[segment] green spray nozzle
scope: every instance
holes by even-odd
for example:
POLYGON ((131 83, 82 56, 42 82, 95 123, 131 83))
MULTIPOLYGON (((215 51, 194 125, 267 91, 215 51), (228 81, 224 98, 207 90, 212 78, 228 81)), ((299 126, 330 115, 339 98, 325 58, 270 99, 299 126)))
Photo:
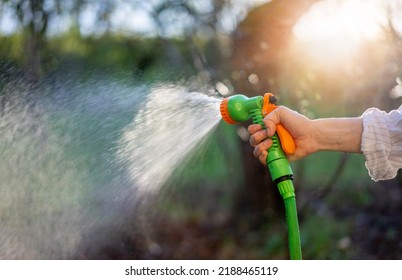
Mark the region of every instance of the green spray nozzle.
MULTIPOLYGON (((288 224, 290 259, 302 259, 301 250, 300 239, 294 188, 292 180, 293 178, 293 173, 286 155, 294 153, 295 149, 295 143, 290 133, 279 123, 276 128, 277 133, 271 137, 272 141, 272 146, 268 149, 267 164, 272 179, 276 184, 285 204, 286 217, 288 224)), ((243 122, 252 119, 253 123, 259 124, 264 128, 263 118, 278 107, 275 105, 276 99, 271 93, 267 93, 263 96, 258 96, 249 98, 243 95, 236 95, 223 99, 220 105, 220 109, 221 115, 224 121, 230 124, 234 124, 238 122, 243 122)))
POLYGON ((228 98, 223 99, 220 106, 221 114, 224 120, 228 123, 233 124, 239 122, 243 122, 249 120, 252 116, 252 111, 256 109, 262 110, 263 104, 263 97, 259 96, 249 98, 243 95, 235 95, 228 98))

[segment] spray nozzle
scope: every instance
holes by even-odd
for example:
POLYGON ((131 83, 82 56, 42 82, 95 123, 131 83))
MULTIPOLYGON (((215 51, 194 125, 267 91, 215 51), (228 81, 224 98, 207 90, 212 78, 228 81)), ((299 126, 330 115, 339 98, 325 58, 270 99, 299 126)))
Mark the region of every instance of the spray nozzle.
MULTIPOLYGON (((264 117, 277 108, 276 101, 277 103, 277 98, 271 93, 267 93, 262 96, 258 96, 249 98, 243 95, 235 95, 225 98, 221 101, 220 108, 222 119, 229 124, 246 121, 256 116, 256 112, 264 117)), ((277 124, 277 132, 283 149, 286 154, 293 154, 295 151, 295 144, 292 136, 281 124, 277 124)), ((263 123, 260 121, 256 123, 263 123)))
POLYGON ((230 124, 234 124, 240 122, 246 121, 252 117, 251 111, 257 109, 261 110, 263 106, 263 98, 260 96, 249 98, 243 95, 235 95, 223 99, 220 105, 220 110, 222 117, 224 121, 230 124))

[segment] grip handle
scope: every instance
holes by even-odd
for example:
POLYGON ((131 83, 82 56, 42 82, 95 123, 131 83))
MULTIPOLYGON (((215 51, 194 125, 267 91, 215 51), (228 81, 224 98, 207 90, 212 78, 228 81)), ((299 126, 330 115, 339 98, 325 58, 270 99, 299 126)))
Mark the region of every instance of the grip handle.
POLYGON ((276 127, 280 142, 283 149, 286 154, 291 155, 289 154, 294 154, 296 148, 295 143, 293 138, 289 132, 282 124, 278 124, 276 127))

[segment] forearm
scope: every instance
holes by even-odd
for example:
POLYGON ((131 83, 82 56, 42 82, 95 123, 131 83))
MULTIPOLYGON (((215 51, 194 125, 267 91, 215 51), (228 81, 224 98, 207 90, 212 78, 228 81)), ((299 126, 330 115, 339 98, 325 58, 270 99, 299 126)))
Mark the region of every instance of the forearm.
POLYGON ((312 133, 314 133, 315 145, 317 151, 334 151, 356 153, 361 153, 361 141, 363 129, 362 118, 329 118, 327 119, 321 119, 313 120, 313 129, 312 133))

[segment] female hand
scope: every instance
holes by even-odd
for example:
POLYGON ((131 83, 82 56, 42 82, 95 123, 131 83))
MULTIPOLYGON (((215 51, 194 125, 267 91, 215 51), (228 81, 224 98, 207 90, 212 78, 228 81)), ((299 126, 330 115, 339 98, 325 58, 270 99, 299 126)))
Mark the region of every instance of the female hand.
POLYGON ((263 121, 266 129, 262 129, 261 125, 253 124, 248 127, 248 130, 251 135, 250 139, 250 143, 254 148, 254 156, 258 158, 262 164, 266 165, 266 159, 268 154, 267 149, 272 145, 272 141, 270 138, 276 133, 276 124, 282 124, 289 132, 295 141, 296 149, 294 154, 288 155, 288 159, 292 161, 300 159, 318 150, 318 148, 312 136, 312 127, 313 121, 302 115, 284 106, 279 106, 279 107, 266 116, 263 121))

